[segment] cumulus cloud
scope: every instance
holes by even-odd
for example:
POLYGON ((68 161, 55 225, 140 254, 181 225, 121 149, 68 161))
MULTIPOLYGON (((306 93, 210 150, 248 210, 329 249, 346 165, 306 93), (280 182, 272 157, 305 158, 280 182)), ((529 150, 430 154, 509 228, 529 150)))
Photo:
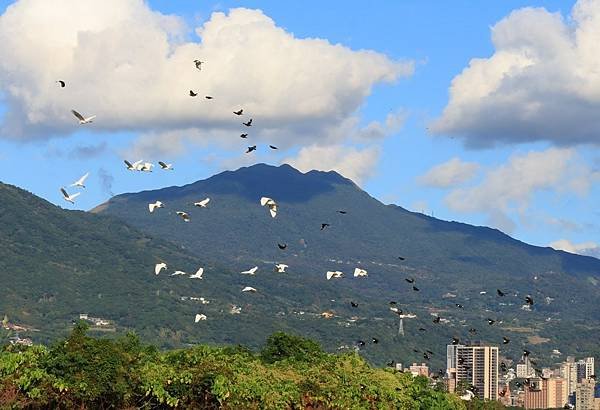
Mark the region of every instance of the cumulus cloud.
POLYGON ((393 82, 413 72, 413 62, 392 61, 384 55, 368 50, 355 50, 317 38, 298 38, 287 32, 259 10, 236 8, 226 13, 216 12, 200 27, 194 29, 200 41, 185 40, 186 27, 180 18, 153 11, 143 0, 54 0, 20 0, 9 6, 0 19, 0 82, 7 110, 0 127, 1 135, 21 139, 42 138, 71 133, 79 128, 70 112, 73 107, 85 115, 97 115, 97 120, 86 128, 98 131, 132 130, 142 133, 137 149, 153 149, 178 153, 191 132, 194 140, 219 141, 224 132, 235 138, 241 119, 231 113, 242 107, 247 115, 242 119, 255 118, 251 133, 279 144, 333 143, 342 138, 341 128, 346 127, 376 84, 393 82), (200 72, 194 67, 193 59, 205 61, 200 72), (57 79, 64 79, 68 85, 61 89, 54 84, 57 79), (188 97, 189 88, 198 91, 199 97, 188 97), (203 95, 212 95, 214 100, 204 100, 203 95))
POLYGON ((443 188, 459 185, 473 178, 480 167, 478 163, 465 162, 458 158, 456 156, 450 160, 434 167, 425 174, 419 177, 418 180, 421 184, 434 187, 443 188))
POLYGON ((296 157, 284 159, 281 163, 286 163, 305 173, 313 169, 327 171, 333 170, 354 181, 355 183, 360 184, 373 175, 374 169, 379 157, 379 148, 375 147, 369 147, 362 149, 347 146, 335 145, 326 146, 313 145, 302 148, 296 157))
POLYGON ((575 193, 581 195, 586 195, 593 182, 600 180, 600 175, 584 164, 573 149, 564 149, 552 148, 547 150, 512 156, 506 163, 495 168, 488 170, 484 178, 480 183, 470 187, 453 189, 445 198, 445 202, 450 209, 459 212, 480 212, 488 215, 490 224, 506 232, 510 232, 514 229, 515 225, 509 215, 513 211, 523 214, 527 209, 534 194, 542 190, 549 190, 559 193, 575 193))
POLYGON ((504 143, 545 140, 564 146, 583 143, 600 144, 600 72, 600 0, 579 0, 574 6, 568 23, 557 13, 551 13, 543 8, 526 8, 515 11, 492 27, 492 40, 495 50, 490 58, 474 58, 464 70, 452 80, 450 91, 450 99, 441 116, 430 127, 433 133, 457 135, 464 137, 466 144, 473 147, 485 147, 500 142, 504 143))
POLYGON ((581 243, 574 243, 566 239, 560 239, 549 244, 549 246, 557 250, 562 250, 571 253, 585 255, 600 258, 600 245, 592 241, 585 242, 581 243))

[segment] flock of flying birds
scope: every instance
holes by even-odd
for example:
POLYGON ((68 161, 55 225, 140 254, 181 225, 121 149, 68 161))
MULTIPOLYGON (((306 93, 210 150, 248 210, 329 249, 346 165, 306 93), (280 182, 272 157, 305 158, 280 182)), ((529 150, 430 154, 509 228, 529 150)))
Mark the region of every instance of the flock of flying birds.
MULTIPOLYGON (((127 170, 143 172, 151 172, 155 164, 142 160, 132 162, 124 160, 127 170)), ((271 217, 276 218, 278 210, 278 204, 273 198, 263 197, 259 200, 261 206, 268 208, 271 217)), ((191 279, 203 280, 204 268, 200 267, 195 273, 190 275, 182 270, 175 270, 170 276, 187 276, 191 279)), ((404 312, 396 306, 396 301, 389 301, 390 311, 402 318, 413 318, 417 315, 404 312)), ((71 111, 81 125, 93 123, 95 115, 86 117, 73 109, 71 111)), ((65 201, 74 204, 75 199, 79 196, 81 192, 69 193, 63 186, 60 190, 65 201)), ((89 176, 89 172, 68 186, 76 189, 85 188, 85 181, 89 176)), ((327 281, 344 277, 343 271, 327 271, 325 275, 327 281)), ((157 209, 164 208, 163 202, 157 201, 148 204, 149 213, 154 213, 157 209)), ((361 278, 368 277, 367 270, 356 267, 353 273, 353 278, 361 278)), ((160 262, 155 265, 154 273, 158 275, 168 268, 166 262, 160 262)), ((286 273, 288 265, 281 263, 276 263, 273 270, 278 273, 286 273)), ((191 222, 191 216, 185 211, 176 211, 177 215, 185 222, 191 222)), ((529 310, 534 303, 533 298, 527 295, 522 309, 529 310)), ((158 160, 158 164, 162 170, 169 171, 174 170, 173 165, 158 160)), ((199 208, 207 208, 211 198, 206 198, 193 204, 199 208)), ((429 350, 421 351, 413 348, 414 353, 422 353, 424 359, 429 360, 434 353, 429 350)), ((198 312, 193 319, 195 323, 207 320, 207 315, 198 312)), ((258 270, 258 265, 240 273, 246 275, 255 275, 258 270)), ((415 278, 405 278, 406 282, 412 285, 412 290, 416 292, 421 290, 414 284, 415 278)), ((242 292, 256 293, 257 289, 250 286, 246 286, 241 289, 242 292)), ((204 61, 194 60, 195 68, 201 71, 204 61)), ((354 348, 359 349, 367 344, 364 340, 358 340, 354 348)), ((437 314, 433 319, 433 324, 438 324, 445 320, 437 314)), ((241 123, 246 127, 251 127, 253 123, 253 117, 241 123)), ((247 147, 246 153, 250 153, 258 148, 255 144, 247 147)), ((198 96, 199 92, 189 89, 189 96, 193 98, 198 96)), ((498 289, 496 293, 498 297, 505 297, 508 293, 498 289)), ((238 109, 232 113, 237 116, 244 115, 244 109, 238 109)), ((57 84, 62 88, 66 87, 66 82, 58 79, 57 84)), ((491 327, 497 321, 488 317, 487 322, 491 327)), ((320 229, 323 230, 329 227, 330 223, 322 223, 320 229)), ((285 250, 288 244, 277 244, 280 250, 285 250)), ((508 344, 511 340, 507 337, 503 337, 502 344, 508 344)), ((241 133, 240 138, 247 140, 249 133, 241 133)), ((459 338, 453 338, 452 344, 456 345, 460 343, 459 338)), ((370 343, 378 344, 379 340, 373 336, 370 343)), ((474 328, 470 328, 469 333, 473 335, 478 331, 474 328)), ((470 390, 467 395, 461 398, 468 399, 473 394, 470 390)), ((358 307, 358 303, 351 301, 352 308, 358 307)), ((205 95, 205 100, 212 100, 213 96, 205 95)), ((530 351, 524 350, 522 356, 528 356, 530 351)), ((500 366, 503 371, 507 370, 504 362, 500 366)), ((455 303, 456 308, 464 308, 460 303, 455 303)), ((277 150, 277 146, 269 145, 270 149, 277 150)), ((347 214, 345 210, 337 210, 341 214, 347 214)), ((395 362, 387 362, 388 366, 394 366, 395 362)), ((471 386, 471 391, 476 390, 475 386, 471 386)), ((404 257, 397 258, 405 261, 404 257)), ((487 292, 481 291, 482 296, 487 292)), ((427 330, 420 327, 420 331, 427 330)), ((442 370, 438 373, 442 376, 442 370)))
MULTIPOLYGON (((124 160, 128 170, 151 172, 154 164, 140 160, 133 163, 124 160)), ((96 115, 86 117, 74 109, 70 111, 76 118, 80 125, 91 124, 95 120, 96 115)), ((69 194, 63 186, 60 190, 65 200, 73 204, 75 199, 80 193, 69 194)), ((70 185, 73 187, 84 187, 83 183, 90 173, 88 173, 75 183, 70 185)), ((158 163, 163 170, 173 170, 172 165, 159 161, 158 163)), ((246 155, 257 150, 257 144, 246 147, 246 155)), ((246 127, 251 127, 253 124, 253 117, 241 123, 246 127)), ((201 72, 203 62, 199 60, 194 60, 195 67, 201 72)), ((238 109, 232 113, 237 116, 244 116, 244 109, 238 109)), ((67 83, 63 80, 57 80, 56 82, 60 88, 65 88, 67 83)), ((190 88, 189 93, 189 97, 197 97, 199 94, 190 88)), ((247 139, 250 134, 246 132, 240 134, 240 138, 247 139)), ((272 150, 278 150, 277 146, 270 144, 267 146, 272 150)), ((211 100, 215 97, 209 95, 205 95, 205 100, 211 100)))

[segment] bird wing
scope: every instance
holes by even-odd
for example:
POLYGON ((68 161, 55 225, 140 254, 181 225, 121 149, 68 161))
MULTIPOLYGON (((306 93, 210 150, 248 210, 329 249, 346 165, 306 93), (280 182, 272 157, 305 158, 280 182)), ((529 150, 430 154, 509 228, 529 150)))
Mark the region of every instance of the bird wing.
POLYGON ((72 186, 83 185, 85 181, 88 177, 89 176, 89 172, 87 173, 81 177, 81 178, 71 185, 72 186))
POLYGON ((78 191, 77 193, 71 194, 69 197, 70 200, 73 200, 81 194, 78 191))
POLYGON ((64 188, 61 188, 60 190, 62 194, 65 198, 65 199, 69 198, 69 195, 64 188))
POLYGON ((129 169, 133 168, 133 166, 128 160, 124 160, 124 162, 128 168, 129 169))
POLYGON ((329 280, 334 276, 335 272, 329 271, 326 274, 327 280, 329 280))
POLYGON ((167 267, 165 263, 160 263, 155 265, 155 274, 158 275, 162 269, 167 267))
POLYGON ((143 160, 139 160, 137 161, 132 164, 132 168, 138 169, 139 165, 143 162, 143 160))
POLYGON ((97 117, 95 116, 97 115, 95 115, 85 118, 84 122, 85 121, 86 122, 90 122, 97 117))
POLYGON ((79 113, 73 109, 71 111, 75 117, 76 116, 80 121, 85 121, 85 118, 79 113))
POLYGON ((197 203, 201 206, 205 206, 209 203, 210 199, 211 198, 207 198, 197 203))
POLYGON ((261 206, 265 206, 265 205, 270 202, 268 201, 274 201, 270 198, 266 197, 261 197, 260 201, 261 205, 261 206))
POLYGON ((154 210, 156 206, 155 204, 151 203, 152 204, 148 204, 149 211, 151 214, 154 210))
POLYGON ((161 168, 165 169, 163 168, 167 168, 167 166, 164 162, 160 161, 158 161, 158 163, 161 167, 161 168))
POLYGON ((195 275, 199 277, 202 277, 204 270, 201 266, 196 273, 195 275))
POLYGON ((277 209, 276 205, 272 206, 271 206, 269 210, 270 210, 270 213, 273 218, 275 218, 277 214, 277 209))

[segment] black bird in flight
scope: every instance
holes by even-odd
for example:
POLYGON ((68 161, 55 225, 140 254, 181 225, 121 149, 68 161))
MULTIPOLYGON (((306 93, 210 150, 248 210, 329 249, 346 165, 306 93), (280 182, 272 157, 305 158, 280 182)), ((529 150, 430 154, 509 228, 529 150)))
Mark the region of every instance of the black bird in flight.
POLYGON ((460 342, 459 338, 453 337, 452 340, 452 344, 454 345, 458 345, 460 342))
POLYGON ((403 261, 407 258, 400 256, 398 256, 398 259, 402 261, 403 261))
POLYGON ((387 366, 390 367, 395 367, 395 361, 392 360, 392 361, 386 363, 387 366))
POLYGON ((61 88, 64 88, 66 85, 65 81, 61 80, 57 80, 59 81, 56 81, 61 88))
POLYGON ((417 349, 413 349, 413 352, 418 353, 419 353, 421 352, 417 349))
POLYGON ((441 318, 440 316, 436 316, 433 320, 433 323, 440 323, 441 318))
POLYGON ((501 361, 500 367, 503 372, 506 372, 507 371, 507 367, 506 363, 502 362, 501 361))
POLYGON ((422 331, 426 331, 426 329, 422 327, 421 327, 417 330, 422 331))
POLYGON ((351 306, 355 308, 358 307, 358 304, 353 301, 349 302, 351 303, 351 306))
POLYGON ((242 133, 240 136, 240 138, 247 138, 248 134, 246 133, 242 133))
POLYGON ((390 301, 389 304, 394 306, 398 303, 396 301, 390 301))
POLYGON ((415 281, 415 279, 413 278, 405 278, 405 281, 409 283, 414 283, 415 281))
POLYGON ((525 297, 525 300, 526 304, 530 305, 531 307, 534 303, 533 298, 529 295, 525 297))
POLYGON ((531 352, 526 349, 523 350, 523 355, 524 357, 528 357, 529 356, 531 352))
POLYGON ((250 127, 252 124, 252 120, 253 122, 252 117, 249 121, 245 122, 243 122, 243 126, 244 124, 245 126, 250 127))
POLYGON ((372 343, 377 344, 379 343, 379 340, 377 338, 373 337, 372 339, 372 343))
POLYGON ((279 148, 275 147, 277 146, 269 145, 270 148, 274 150, 277 150, 279 148))
POLYGON ((194 60, 195 65, 197 69, 201 71, 201 65, 205 62, 198 60, 194 60))
POLYGON ((365 346, 366 344, 364 341, 360 340, 358 342, 357 340, 357 345, 360 346, 365 346))
POLYGON ((493 325, 495 322, 496 321, 490 318, 487 319, 489 325, 493 325))
POLYGON ((337 212, 341 214, 347 214, 347 211, 343 210, 338 210, 337 212))
POLYGON ((279 249, 284 250, 287 248, 287 244, 279 244, 278 242, 278 245, 279 249))
POLYGON ((198 94, 192 90, 189 90, 189 96, 194 97, 196 97, 198 94))
POLYGON ((326 228, 330 226, 330 224, 328 223, 322 223, 321 226, 320 230, 324 230, 326 228))
POLYGON ((428 360, 430 359, 430 355, 426 352, 424 352, 423 355, 424 359, 428 360))
POLYGON ((415 291, 419 291, 419 288, 415 286, 414 286, 411 288, 415 291))
POLYGON ((213 97, 208 95, 206 95, 205 98, 206 99, 211 100, 209 99, 213 99, 213 97))
POLYGON ((243 109, 241 109, 237 111, 232 112, 236 115, 238 115, 238 116, 243 114, 243 109))
POLYGON ((503 344, 508 344, 510 341, 510 339, 506 337, 503 337, 503 344))
POLYGON ((458 303, 455 303, 455 306, 458 308, 463 308, 463 305, 458 303))
POLYGON ((506 295, 507 294, 503 292, 499 289, 497 289, 497 293, 499 297, 500 296, 502 297, 506 295))
POLYGON ((256 150, 257 148, 257 146, 255 145, 253 146, 249 146, 246 152, 247 153, 249 153, 256 150))
POLYGON ((467 331, 471 334, 476 334, 477 332, 478 331, 474 328, 471 328, 467 331))

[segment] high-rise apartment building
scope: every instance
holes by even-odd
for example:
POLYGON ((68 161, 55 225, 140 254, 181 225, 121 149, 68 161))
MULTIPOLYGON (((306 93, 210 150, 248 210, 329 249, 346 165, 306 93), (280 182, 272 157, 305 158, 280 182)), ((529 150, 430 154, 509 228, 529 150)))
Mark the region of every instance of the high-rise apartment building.
POLYGON ((564 379, 559 377, 543 378, 536 377, 529 380, 529 384, 525 386, 525 394, 524 407, 527 409, 549 409, 562 408, 568 401, 567 383, 564 379))
POLYGON ((575 392, 578 383, 579 383, 586 379, 591 378, 594 374, 594 357, 587 357, 581 360, 575 361, 574 357, 568 355, 566 362, 561 364, 561 376, 567 381, 569 394, 571 394, 575 392))
POLYGON ((575 394, 575 408, 578 410, 595 410, 594 390, 595 386, 595 380, 590 378, 582 380, 580 383, 577 383, 575 394))
POLYGON ((560 369, 561 377, 565 380, 567 384, 568 394, 570 395, 575 392, 576 387, 577 383, 577 364, 572 356, 568 356, 566 361, 562 363, 560 369))
POLYGON ((461 382, 465 382, 474 387, 474 394, 481 399, 498 400, 498 347, 490 346, 485 346, 478 344, 473 344, 468 346, 460 345, 449 345, 447 348, 448 377, 455 377, 451 384, 457 387, 461 382))
POLYGON ((567 381, 560 377, 552 377, 544 380, 547 384, 548 399, 547 402, 549 408, 563 408, 569 401, 568 387, 566 382, 567 381))

